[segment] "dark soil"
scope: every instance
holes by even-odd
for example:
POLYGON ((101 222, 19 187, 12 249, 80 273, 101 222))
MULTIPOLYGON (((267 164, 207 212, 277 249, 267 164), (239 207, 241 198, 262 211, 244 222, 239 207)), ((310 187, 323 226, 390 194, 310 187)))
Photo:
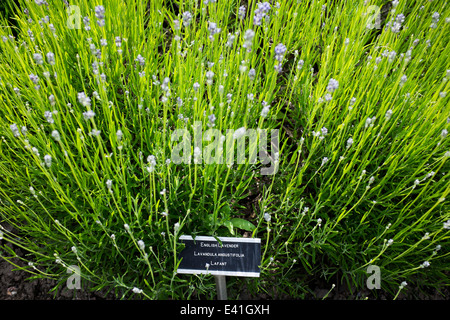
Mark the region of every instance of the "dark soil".
MULTIPOLYGON (((53 290, 56 286, 58 281, 50 279, 38 279, 30 280, 29 278, 35 275, 23 270, 19 270, 16 266, 25 267, 25 263, 18 257, 24 257, 25 252, 21 249, 9 243, 4 240, 0 240, 0 246, 8 246, 16 253, 17 257, 10 259, 10 263, 0 256, 0 300, 87 300, 114 299, 113 293, 107 294, 104 292, 91 292, 83 282, 80 290, 75 289, 71 290, 64 285, 59 287, 57 290, 53 290)), ((3 228, 10 230, 13 229, 6 224, 2 223, 3 228)), ((10 256, 3 249, 0 253, 10 256)))
MULTIPOLYGON (((106 299, 98 293, 92 293, 86 290, 70 290, 66 288, 62 288, 54 292, 50 292, 58 283, 54 280, 47 279, 27 280, 26 279, 33 275, 25 271, 17 270, 14 271, 15 267, 7 261, 3 259, 0 259, 0 300, 89 300, 106 299)), ((19 259, 15 258, 11 261, 21 266, 19 259)))
MULTIPOLYGON (((101 292, 91 292, 83 287, 79 290, 70 290, 63 286, 54 291, 50 292, 57 284, 57 280, 45 279, 26 280, 33 274, 22 270, 18 270, 15 266, 4 259, 0 258, 0 300, 88 300, 111 299, 115 298, 111 295, 105 295, 101 292)), ((24 266, 24 264, 19 258, 14 258, 10 261, 19 266, 24 266)), ((22 254, 20 249, 14 249, 18 256, 22 254)))

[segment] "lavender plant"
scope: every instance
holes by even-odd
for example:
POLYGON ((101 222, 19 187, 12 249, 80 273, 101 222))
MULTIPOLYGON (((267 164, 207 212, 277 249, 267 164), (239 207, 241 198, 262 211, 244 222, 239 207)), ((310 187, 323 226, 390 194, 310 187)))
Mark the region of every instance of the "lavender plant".
POLYGON ((450 146, 448 135, 450 112, 447 93, 450 79, 448 5, 435 1, 420 6, 417 2, 394 1, 380 30, 366 27, 368 6, 382 2, 280 1, 179 1, 176 7, 161 1, 20 1, 13 9, 18 28, 13 32, 4 18, 0 30, 0 254, 5 260, 16 256, 6 242, 26 250, 24 269, 38 277, 53 277, 64 286, 69 265, 78 265, 83 276, 97 289, 110 288, 123 298, 140 297, 153 299, 214 297, 214 280, 209 276, 177 275, 180 234, 259 237, 263 240, 261 276, 258 280, 230 279, 231 287, 244 284, 254 295, 264 292, 276 297, 282 292, 292 297, 304 297, 310 278, 321 277, 339 286, 345 282, 357 290, 365 286, 368 265, 378 265, 382 271, 382 287, 395 297, 414 286, 447 284, 449 231, 448 181, 450 146), (266 161, 208 164, 207 141, 234 142, 250 130, 280 130, 280 148, 271 159, 279 169, 274 175, 261 175, 266 161), (177 129, 187 130, 193 138, 197 129, 205 133, 204 145, 189 144, 185 162, 176 164, 171 155, 180 141, 172 138, 177 129), (235 131, 227 137, 226 129, 235 131))

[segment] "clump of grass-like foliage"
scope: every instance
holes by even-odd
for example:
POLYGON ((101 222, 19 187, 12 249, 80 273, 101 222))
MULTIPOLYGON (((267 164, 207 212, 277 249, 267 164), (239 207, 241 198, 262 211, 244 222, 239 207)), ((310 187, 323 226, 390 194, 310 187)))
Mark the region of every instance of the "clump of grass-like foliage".
POLYGON ((449 91, 450 67, 450 8, 445 2, 395 1, 296 1, 265 2, 247 1, 154 1, 120 0, 20 1, 19 7, 11 6, 17 27, 10 27, 4 18, 0 30, 0 223, 0 255, 8 261, 16 255, 6 243, 25 249, 25 269, 37 277, 52 277, 64 285, 69 265, 78 265, 82 276, 94 285, 93 289, 110 288, 125 298, 134 293, 151 299, 214 297, 214 281, 211 276, 176 275, 180 249, 179 235, 247 236, 262 238, 261 278, 257 279, 231 279, 230 286, 243 285, 255 295, 264 292, 274 297, 281 293, 298 298, 308 292, 310 279, 323 277, 325 281, 358 289, 365 288, 369 264, 380 267, 382 288, 393 295, 405 287, 448 284, 450 211, 449 200, 450 114, 449 91), (177 164, 170 157, 177 142, 170 138, 175 129, 194 130, 193 125, 200 122, 203 133, 214 127, 224 134, 211 140, 224 142, 226 129, 278 129, 280 144, 275 175, 261 175, 262 162, 205 164, 197 159, 202 156, 190 145, 194 162, 177 164), (374 8, 387 8, 378 28, 369 27, 374 8))

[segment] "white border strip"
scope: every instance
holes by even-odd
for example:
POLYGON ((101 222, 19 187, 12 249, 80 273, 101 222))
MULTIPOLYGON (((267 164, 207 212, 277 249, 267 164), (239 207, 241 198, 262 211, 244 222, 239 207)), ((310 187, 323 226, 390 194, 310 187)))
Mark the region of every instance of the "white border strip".
POLYGON ((204 274, 209 275, 207 274, 216 275, 230 276, 247 277, 260 277, 260 273, 256 272, 247 272, 229 271, 209 270, 184 269, 179 269, 178 268, 177 273, 184 274, 204 274))
MULTIPOLYGON (((248 238, 228 237, 216 237, 220 240, 224 242, 232 242, 253 243, 261 243, 261 239, 259 238, 248 238)), ((178 238, 181 240, 185 240, 206 241, 213 241, 217 242, 216 238, 209 236, 196 236, 195 239, 192 236, 188 235, 182 235, 178 238)))

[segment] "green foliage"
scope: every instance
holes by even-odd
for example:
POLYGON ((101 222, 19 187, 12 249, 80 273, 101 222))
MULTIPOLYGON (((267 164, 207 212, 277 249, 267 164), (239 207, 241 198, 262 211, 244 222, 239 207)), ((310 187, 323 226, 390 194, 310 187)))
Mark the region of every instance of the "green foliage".
MULTIPOLYGON (((63 286, 69 265, 79 265, 82 275, 98 288, 111 288, 122 298, 136 297, 134 292, 151 299, 213 298, 215 294, 213 277, 177 275, 179 235, 249 236, 262 238, 261 278, 257 280, 232 279, 234 285, 244 286, 255 295, 304 297, 313 278, 364 289, 369 264, 381 267, 383 289, 395 295, 401 283, 437 286, 448 283, 450 210, 448 173, 450 168, 449 118, 450 39, 449 6, 438 1, 429 2, 401 1, 387 10, 380 29, 367 29, 369 6, 357 1, 282 1, 272 4, 265 17, 256 1, 248 1, 246 16, 241 18, 239 1, 130 1, 116 0, 104 1, 104 21, 97 1, 69 1, 78 7, 67 8, 63 1, 40 5, 34 1, 20 1, 22 10, 17 9, 17 33, 8 27, 0 28, 0 222, 14 226, 14 230, 1 229, 2 240, 27 250, 28 271, 38 276, 58 278, 63 286), (203 134, 213 127, 226 136, 226 129, 280 129, 280 147, 275 175, 263 175, 260 170, 268 165, 259 160, 254 163, 174 163, 171 156, 180 141, 171 139, 178 128, 195 135, 194 123, 200 122, 203 134), (76 29, 77 9, 81 15, 76 29)), ((15 254, 2 243, 1 255, 7 260, 15 254)), ((191 143, 188 154, 197 152, 191 143)))

